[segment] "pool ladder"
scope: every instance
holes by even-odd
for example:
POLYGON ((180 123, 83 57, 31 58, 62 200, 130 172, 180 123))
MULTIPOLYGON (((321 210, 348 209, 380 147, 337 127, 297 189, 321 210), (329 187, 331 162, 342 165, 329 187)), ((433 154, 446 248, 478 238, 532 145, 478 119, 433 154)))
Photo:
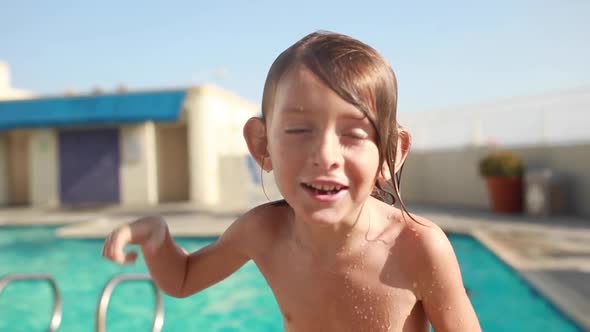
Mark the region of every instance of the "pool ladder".
MULTIPOLYGON (((106 332, 106 315, 110 299, 114 290, 119 283, 134 281, 150 281, 156 297, 156 305, 153 323, 152 324, 152 332, 160 332, 163 326, 164 320, 164 316, 163 305, 160 292, 156 285, 152 281, 149 275, 137 274, 127 274, 113 277, 106 284, 101 293, 96 314, 96 332, 106 332)), ((62 302, 61 297, 57 283, 51 275, 47 274, 10 274, 0 280, 0 295, 8 284, 14 281, 21 281, 36 280, 45 281, 49 283, 52 289, 55 301, 53 308, 52 317, 49 325, 48 332, 55 332, 61 324, 62 316, 62 302)))
POLYGON ((115 288, 119 283, 133 281, 150 281, 156 297, 156 304, 153 322, 152 323, 152 332, 160 332, 162 328, 164 321, 163 303, 162 302, 160 291, 152 280, 149 275, 137 274, 129 274, 125 275, 116 276, 110 279, 105 286, 101 294, 96 314, 96 332, 106 332, 106 315, 109 302, 115 288))
POLYGON ((55 280, 51 275, 47 274, 12 274, 0 279, 0 295, 8 284, 14 281, 28 281, 30 280, 45 281, 49 283, 52 289, 53 295, 55 300, 53 308, 52 318, 51 319, 48 330, 50 332, 55 332, 59 327, 61 323, 62 317, 62 303, 61 296, 57 284, 55 280))

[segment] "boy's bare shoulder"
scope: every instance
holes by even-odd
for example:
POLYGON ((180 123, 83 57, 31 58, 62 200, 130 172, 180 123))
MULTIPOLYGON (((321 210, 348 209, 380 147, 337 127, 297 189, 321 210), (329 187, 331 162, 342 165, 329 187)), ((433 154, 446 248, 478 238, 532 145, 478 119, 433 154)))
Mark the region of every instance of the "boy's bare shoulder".
POLYGON ((240 219, 244 220, 243 222, 250 224, 254 227, 272 230, 272 229, 285 223, 280 221, 282 221, 289 217, 292 212, 291 207, 283 200, 262 204, 253 208, 244 214, 240 219))
POLYGON ((440 227, 426 218, 413 213, 409 213, 392 206, 377 202, 378 209, 384 223, 382 229, 383 242, 388 243, 401 245, 406 249, 410 249, 414 252, 430 252, 436 249, 437 246, 444 245, 445 241, 448 241, 446 235, 440 227))
POLYGON ((276 201, 263 204, 255 207, 243 214, 234 224, 241 229, 241 233, 245 233, 248 239, 256 239, 255 242, 264 242, 265 239, 274 238, 277 234, 283 230, 292 211, 289 205, 284 201, 276 201))
POLYGON ((450 253, 454 255, 448 238, 444 231, 436 224, 428 219, 415 214, 411 214, 411 217, 404 213, 405 217, 404 224, 405 224, 404 231, 400 234, 412 248, 415 253, 420 255, 424 258, 435 258, 441 255, 445 255, 450 253))
POLYGON ((433 222, 422 216, 412 213, 408 213, 391 206, 386 206, 380 205, 385 221, 384 230, 381 236, 384 243, 389 243, 392 245, 390 250, 397 251, 402 261, 406 261, 414 267, 422 268, 430 266, 432 262, 438 259, 442 256, 454 255, 449 241, 443 230, 433 222))
MULTIPOLYGON (((406 256, 404 260, 407 268, 411 273, 414 280, 419 280, 418 285, 431 285, 438 282, 439 277, 450 272, 455 271, 458 267, 458 263, 452 246, 445 232, 437 225, 433 222, 423 217, 412 214, 413 219, 406 217, 404 230, 400 234, 400 239, 406 256)), ((417 289, 419 298, 423 295, 424 290, 417 289)))
POLYGON ((230 225, 226 231, 222 234, 217 242, 218 246, 229 248, 233 248, 245 256, 254 259, 262 252, 267 251, 269 247, 277 243, 276 239, 278 235, 284 227, 286 219, 289 215, 290 208, 287 204, 283 204, 280 202, 272 202, 260 205, 246 212, 230 225))

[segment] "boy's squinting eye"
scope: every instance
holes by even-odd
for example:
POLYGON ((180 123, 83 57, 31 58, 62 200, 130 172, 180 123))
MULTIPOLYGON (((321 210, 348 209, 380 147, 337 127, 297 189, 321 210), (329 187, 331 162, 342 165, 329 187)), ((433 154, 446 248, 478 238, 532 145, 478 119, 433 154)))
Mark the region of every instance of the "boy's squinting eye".
POLYGON ((365 139, 369 138, 369 135, 363 130, 358 129, 356 130, 352 130, 345 133, 344 136, 356 139, 365 139))
POLYGON ((308 132, 311 130, 304 128, 287 128, 289 129, 285 129, 285 133, 290 134, 298 134, 308 132))

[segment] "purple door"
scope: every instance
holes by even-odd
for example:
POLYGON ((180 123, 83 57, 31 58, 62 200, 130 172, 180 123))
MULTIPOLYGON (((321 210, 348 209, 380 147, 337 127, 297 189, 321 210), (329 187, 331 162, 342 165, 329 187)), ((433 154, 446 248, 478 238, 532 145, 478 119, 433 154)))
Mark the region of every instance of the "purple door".
POLYGON ((100 203, 119 203, 119 129, 108 129, 82 130, 65 130, 59 132, 59 152, 60 196, 63 205, 72 205, 100 203))

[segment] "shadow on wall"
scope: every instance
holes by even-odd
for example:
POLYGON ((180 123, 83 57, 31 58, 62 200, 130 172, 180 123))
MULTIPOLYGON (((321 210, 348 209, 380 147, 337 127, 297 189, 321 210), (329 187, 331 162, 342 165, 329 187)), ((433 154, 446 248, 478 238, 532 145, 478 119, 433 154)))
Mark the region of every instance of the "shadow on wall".
POLYGON ((261 172, 260 168, 250 155, 231 156, 221 156, 219 164, 219 177, 221 201, 223 205, 223 209, 229 211, 246 211, 257 205, 265 203, 271 200, 281 199, 276 187, 272 173, 261 172))

